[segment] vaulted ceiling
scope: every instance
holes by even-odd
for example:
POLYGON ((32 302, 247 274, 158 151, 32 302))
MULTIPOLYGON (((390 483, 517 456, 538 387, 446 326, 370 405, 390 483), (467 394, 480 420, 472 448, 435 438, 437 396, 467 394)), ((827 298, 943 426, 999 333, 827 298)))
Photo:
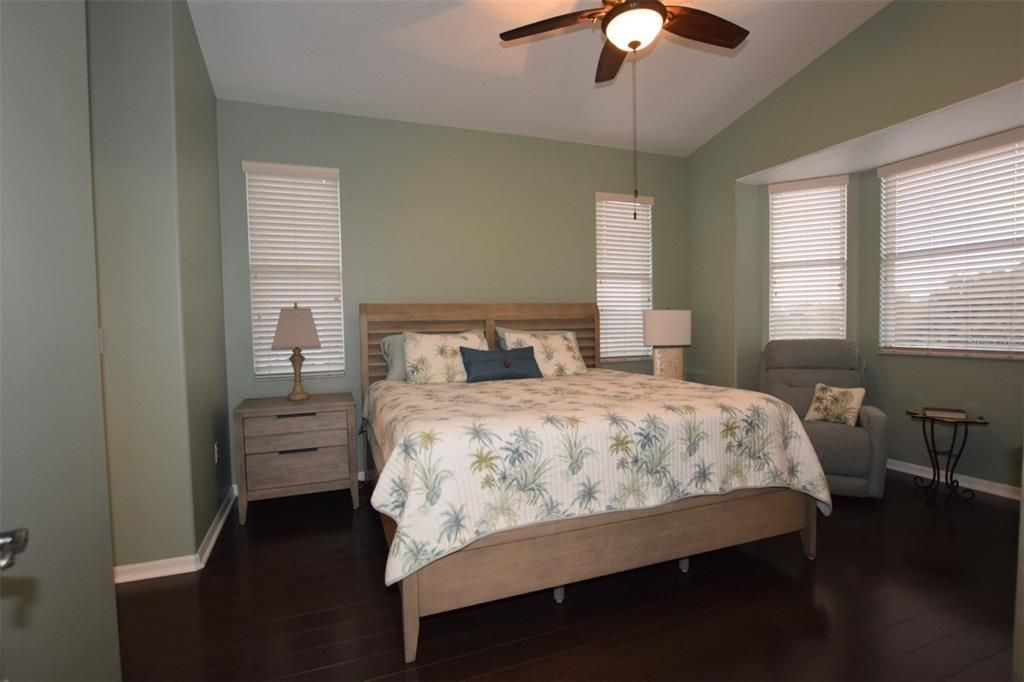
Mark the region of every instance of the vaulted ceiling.
MULTIPOLYGON (((614 81, 595 86, 594 72, 603 40, 599 27, 586 25, 508 44, 499 41, 498 32, 550 16, 599 5, 599 0, 269 0, 189 0, 194 22, 218 98, 624 148, 631 146, 631 81, 628 61, 614 81)), ((700 146, 887 4, 885 0, 699 0, 685 4, 712 12, 751 30, 750 37, 736 52, 715 48, 665 34, 639 55, 636 69, 641 150, 683 156, 700 146)))

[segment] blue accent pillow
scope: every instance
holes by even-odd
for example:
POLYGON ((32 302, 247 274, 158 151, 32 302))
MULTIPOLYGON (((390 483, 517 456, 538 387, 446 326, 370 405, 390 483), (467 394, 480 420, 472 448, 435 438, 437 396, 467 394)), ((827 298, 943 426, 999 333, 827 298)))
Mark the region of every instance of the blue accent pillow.
POLYGON ((533 347, 527 347, 508 350, 482 351, 460 346, 460 351, 467 374, 467 383, 500 380, 539 378, 543 377, 535 358, 533 347))

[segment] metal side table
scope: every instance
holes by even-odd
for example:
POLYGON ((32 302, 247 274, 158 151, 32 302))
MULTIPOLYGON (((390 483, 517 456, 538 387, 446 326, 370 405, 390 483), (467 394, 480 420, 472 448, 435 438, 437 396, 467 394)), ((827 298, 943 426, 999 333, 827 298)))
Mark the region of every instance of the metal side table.
POLYGON ((947 491, 959 499, 970 500, 976 495, 973 490, 961 487, 959 482, 955 477, 955 471, 964 451, 970 425, 983 426, 990 424, 987 420, 980 416, 965 415, 961 417, 931 415, 919 410, 909 410, 905 412, 913 420, 921 422, 923 437, 932 467, 932 477, 930 481, 919 476, 914 476, 914 483, 918 488, 926 490, 930 493, 936 491, 943 476, 947 491), (940 449, 936 448, 935 431, 936 423, 952 425, 953 431, 948 448, 940 449), (938 457, 946 457, 944 473, 938 457))

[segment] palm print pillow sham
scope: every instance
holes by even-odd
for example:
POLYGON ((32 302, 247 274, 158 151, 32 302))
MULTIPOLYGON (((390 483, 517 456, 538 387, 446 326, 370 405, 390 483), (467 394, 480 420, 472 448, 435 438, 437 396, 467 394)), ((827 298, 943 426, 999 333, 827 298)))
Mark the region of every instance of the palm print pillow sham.
POLYGON ((579 349, 575 333, 571 331, 547 331, 535 332, 514 330, 498 327, 496 330, 500 346, 505 350, 529 347, 534 349, 536 361, 544 377, 579 375, 585 373, 587 369, 579 349))
POLYGON ((807 421, 825 421, 845 424, 851 426, 855 426, 866 391, 864 388, 839 388, 817 383, 815 387, 815 393, 805 419, 807 421))
POLYGON ((476 329, 458 334, 428 334, 413 332, 405 332, 403 345, 406 365, 406 382, 421 384, 440 383, 466 383, 467 375, 459 349, 463 347, 479 350, 488 350, 488 345, 483 330, 476 329))

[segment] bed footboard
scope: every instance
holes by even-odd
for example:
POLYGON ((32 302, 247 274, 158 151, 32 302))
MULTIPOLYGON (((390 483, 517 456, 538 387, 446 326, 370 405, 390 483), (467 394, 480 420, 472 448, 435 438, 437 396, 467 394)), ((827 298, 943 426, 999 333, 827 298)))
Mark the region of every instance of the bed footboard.
MULTIPOLYGON (((416 659, 420 617, 529 592, 559 587, 570 583, 788 533, 799 532, 806 557, 814 558, 816 537, 817 508, 814 499, 791 490, 775 489, 736 492, 718 496, 692 498, 658 508, 555 521, 537 526, 500 532, 432 563, 401 581, 405 662, 412 662, 416 659)), ((385 525, 395 523, 382 514, 385 525)))

